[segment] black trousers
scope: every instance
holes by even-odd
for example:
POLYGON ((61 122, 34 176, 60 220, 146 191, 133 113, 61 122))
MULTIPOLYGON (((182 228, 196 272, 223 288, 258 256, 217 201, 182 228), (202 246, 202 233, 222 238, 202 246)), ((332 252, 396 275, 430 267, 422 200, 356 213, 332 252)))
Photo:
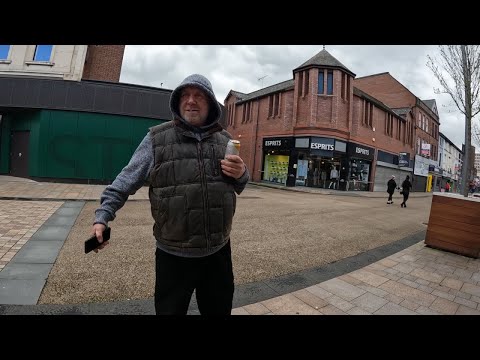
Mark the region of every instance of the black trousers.
POLYGON ((200 258, 187 258, 171 255, 157 248, 156 254, 155 310, 157 315, 183 315, 187 313, 194 289, 199 310, 202 315, 231 315, 234 287, 234 281, 232 265, 230 240, 226 245, 214 254, 200 258))
POLYGON ((392 199, 393 193, 387 193, 389 194, 387 202, 388 201, 392 201, 392 199))
POLYGON ((409 196, 409 192, 405 192, 404 190, 403 195, 403 203, 406 204, 407 199, 408 201, 409 196))

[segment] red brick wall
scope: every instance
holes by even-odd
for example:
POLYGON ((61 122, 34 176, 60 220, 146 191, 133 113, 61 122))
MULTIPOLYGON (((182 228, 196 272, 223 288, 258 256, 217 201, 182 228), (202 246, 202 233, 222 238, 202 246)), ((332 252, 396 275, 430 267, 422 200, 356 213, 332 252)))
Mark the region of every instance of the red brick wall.
POLYGON ((401 136, 401 140, 396 139, 398 119, 394 117, 393 122, 393 136, 386 135, 385 130, 386 129, 385 116, 386 112, 382 109, 374 107, 372 123, 372 128, 366 126, 362 124, 363 106, 363 99, 354 95, 354 123, 356 128, 356 132, 352 132, 351 141, 361 143, 390 153, 409 152, 413 158, 414 152, 412 146, 403 142, 403 135, 401 136), (376 141, 372 141, 374 137, 376 141), (375 131, 372 130, 374 126, 375 131))
POLYGON ((398 108, 410 106, 411 107, 416 105, 416 97, 406 88, 395 79, 389 73, 384 74, 355 79, 353 85, 359 89, 379 100, 391 108, 398 108))
MULTIPOLYGON (((414 110, 416 130, 416 137, 422 139, 423 141, 436 146, 435 150, 431 148, 431 153, 430 158, 438 161, 438 141, 432 133, 432 123, 435 122, 438 126, 438 123, 430 116, 428 112, 421 110, 417 106, 414 110), (429 123, 428 128, 428 133, 419 127, 419 114, 425 115, 429 123), (432 152, 436 152, 434 155, 432 152)), ((416 151, 416 142, 415 144, 415 153, 416 151)))
POLYGON ((115 82, 119 82, 125 47, 125 45, 89 45, 88 47, 82 79, 85 80, 94 80, 115 82))
MULTIPOLYGON (((394 119, 394 132, 392 137, 385 134, 385 111, 374 106, 373 121, 375 132, 370 128, 362 125, 363 107, 362 108, 363 99, 353 95, 353 81, 350 82, 349 101, 341 99, 341 71, 334 71, 334 94, 321 96, 317 94, 318 72, 311 71, 309 79, 311 84, 308 95, 303 98, 298 96, 298 89, 281 92, 280 105, 280 112, 278 116, 268 118, 269 102, 269 96, 253 100, 252 109, 252 116, 249 122, 242 124, 244 103, 234 107, 234 125, 226 128, 234 138, 241 141, 241 156, 249 170, 253 181, 260 181, 261 177, 262 155, 262 138, 269 137, 298 136, 302 135, 335 137, 359 143, 393 153, 405 151, 414 155, 414 148, 400 140, 395 139, 396 129, 396 124, 398 120, 394 119)), ((226 107, 238 100, 231 96, 225 103, 226 107)), ((298 87, 297 73, 295 83, 298 87)))
MULTIPOLYGON (((438 140, 431 134, 432 130, 432 123, 434 122, 439 125, 438 121, 431 117, 428 112, 419 109, 416 105, 416 96, 414 95, 388 73, 387 73, 376 76, 371 76, 363 78, 355 79, 354 86, 376 98, 385 104, 392 108, 409 107, 414 107, 415 121, 416 128, 414 136, 414 145, 411 147, 414 155, 416 152, 416 139, 420 138, 432 145, 435 145, 435 149, 430 149, 437 153, 438 151, 438 140), (429 134, 418 127, 418 115, 419 111, 427 116, 429 123, 429 134)), ((438 161, 437 155, 429 157, 438 161)))

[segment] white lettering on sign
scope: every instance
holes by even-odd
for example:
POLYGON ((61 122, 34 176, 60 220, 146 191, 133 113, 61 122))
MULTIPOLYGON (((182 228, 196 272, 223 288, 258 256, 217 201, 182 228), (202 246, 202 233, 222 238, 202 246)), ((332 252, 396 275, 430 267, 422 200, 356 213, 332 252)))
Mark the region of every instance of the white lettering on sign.
POLYGON ((368 157, 369 153, 369 150, 357 147, 356 148, 356 153, 361 153, 359 154, 367 155, 368 157))
POLYGON ((265 142, 265 146, 281 146, 281 140, 266 140, 265 142))
POLYGON ((311 144, 311 149, 315 149, 324 150, 333 151, 334 149, 334 145, 332 144, 313 143, 312 143, 311 144))

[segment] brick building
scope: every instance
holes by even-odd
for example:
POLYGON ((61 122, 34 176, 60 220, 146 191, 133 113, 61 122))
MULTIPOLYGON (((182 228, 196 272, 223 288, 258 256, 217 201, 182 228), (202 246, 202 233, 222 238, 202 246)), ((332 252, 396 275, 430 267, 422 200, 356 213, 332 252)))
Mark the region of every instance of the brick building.
POLYGON ((413 181, 414 191, 425 191, 427 183, 430 180, 432 184, 438 183, 442 176, 439 166, 438 160, 439 126, 439 117, 435 100, 421 100, 411 92, 395 78, 388 73, 381 73, 355 79, 354 86, 370 94, 384 103, 395 111, 399 108, 410 108, 414 121, 414 126, 415 140, 414 144, 415 164, 413 181))
POLYGON ((413 173, 413 157, 415 153, 415 135, 416 103, 408 104, 401 103, 389 106, 371 93, 356 86, 355 74, 342 64, 324 49, 310 59, 293 70, 293 79, 270 86, 248 94, 231 90, 225 100, 227 129, 235 139, 241 140, 241 155, 248 167, 254 181, 264 181, 291 186, 307 186, 347 190, 386 191, 386 184, 393 173, 399 181, 413 173))
POLYGON ((99 80, 104 81, 119 82, 125 49, 125 45, 88 45, 88 46, 85 58, 85 64, 83 72, 82 80, 99 80))

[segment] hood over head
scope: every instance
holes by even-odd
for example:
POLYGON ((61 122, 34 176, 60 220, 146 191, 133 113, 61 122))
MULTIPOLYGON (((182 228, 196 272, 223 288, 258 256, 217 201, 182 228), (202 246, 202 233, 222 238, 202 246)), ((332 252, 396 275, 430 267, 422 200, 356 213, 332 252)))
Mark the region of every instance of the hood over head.
POLYGON ((170 109, 175 118, 192 127, 195 127, 181 117, 179 109, 180 99, 180 94, 182 89, 188 86, 193 86, 202 90, 207 96, 209 100, 209 113, 205 125, 200 128, 206 130, 207 130, 217 124, 221 116, 222 112, 220 105, 216 99, 211 83, 207 78, 199 74, 192 74, 184 79, 179 86, 176 87, 172 93, 170 99, 170 109))

